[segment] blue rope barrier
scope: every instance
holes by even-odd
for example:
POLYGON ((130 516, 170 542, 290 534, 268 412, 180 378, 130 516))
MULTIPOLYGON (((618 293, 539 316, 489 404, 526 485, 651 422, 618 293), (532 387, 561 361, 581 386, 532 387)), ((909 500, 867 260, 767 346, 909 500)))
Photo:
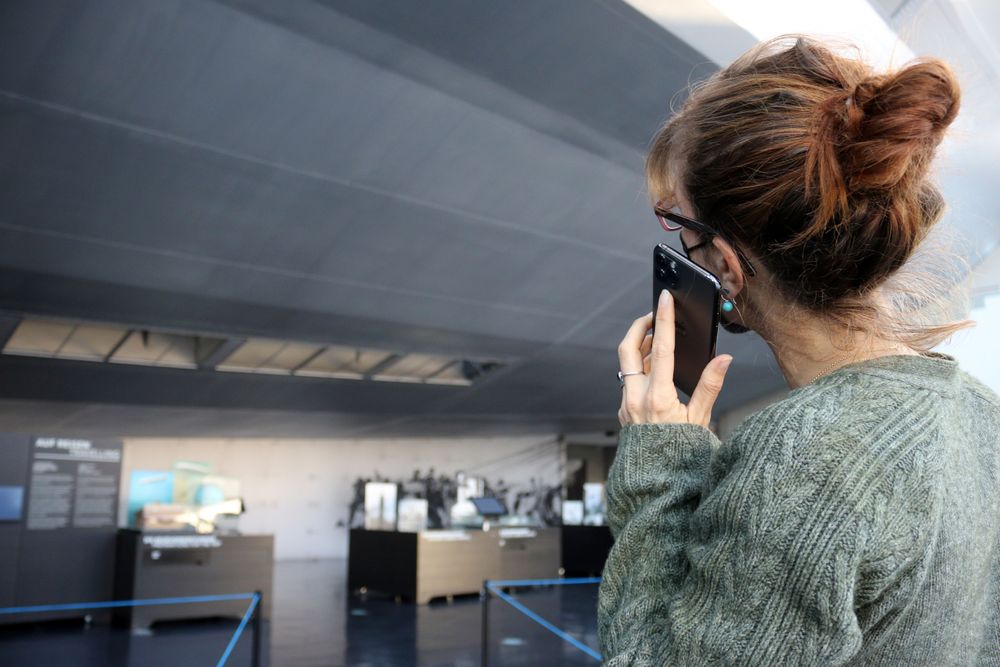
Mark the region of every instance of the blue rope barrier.
POLYGON ((241 634, 252 616, 256 607, 261 597, 256 593, 252 595, 252 600, 238 627, 217 664, 217 667, 223 667, 230 655, 239 639, 241 634))
POLYGON ((256 597, 256 593, 247 593, 243 594, 234 594, 199 596, 147 599, 103 602, 91 602, 0 608, 0 614, 31 613, 37 612, 83 610, 142 606, 207 602, 249 599, 256 597))
POLYGON ((530 586, 553 585, 595 584, 600 583, 601 578, 568 578, 560 579, 555 579, 508 580, 489 580, 486 582, 487 586, 506 587, 521 587, 530 586))
MULTIPOLYGON (((486 587, 500 598, 535 622, 596 660, 601 661, 601 654, 546 620, 504 592, 492 586, 496 583, 508 583, 506 582, 487 582, 486 587)), ((524 580, 530 582, 524 585, 537 585, 537 581, 524 580)), ((581 581, 574 581, 571 583, 584 583, 581 581)))
POLYGON ((251 599, 250 604, 235 632, 216 666, 223 667, 234 649, 242 633, 252 617, 261 597, 258 593, 242 593, 240 594, 231 594, 179 597, 99 602, 91 602, 27 606, 0 608, 0 614, 33 613, 37 612, 87 610, 128 607, 210 602, 240 600, 251 599))

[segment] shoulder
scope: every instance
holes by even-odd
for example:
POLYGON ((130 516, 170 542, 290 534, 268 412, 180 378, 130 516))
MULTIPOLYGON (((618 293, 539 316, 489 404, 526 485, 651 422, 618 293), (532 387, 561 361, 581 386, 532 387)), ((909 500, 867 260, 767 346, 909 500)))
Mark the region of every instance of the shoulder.
POLYGON ((1000 398, 996 392, 982 382, 977 378, 961 369, 958 373, 964 392, 972 399, 983 403, 989 406, 994 410, 1000 410, 1000 398))
POLYGON ((805 485, 813 487, 817 498, 847 506, 861 506, 881 485, 898 485, 898 470, 916 473, 927 466, 926 459, 933 447, 935 395, 898 384, 860 381, 854 376, 846 376, 794 390, 785 398, 748 417, 722 444, 713 462, 711 478, 713 485, 732 475, 734 481, 761 480, 762 486, 805 485))
MULTIPOLYGON (((941 397, 934 391, 866 373, 852 373, 833 377, 793 390, 783 399, 747 417, 734 431, 728 440, 739 446, 765 441, 786 440, 792 448, 808 449, 821 440, 825 445, 835 440, 862 445, 867 452, 873 442, 899 437, 902 432, 921 430, 935 415, 941 397)), ((982 393, 990 391, 977 383, 975 391, 982 393)))
POLYGON ((805 456, 814 455, 817 448, 827 451, 838 442, 852 448, 857 447, 859 439, 856 435, 860 428, 854 423, 864 414, 858 408, 866 403, 863 393, 854 383, 842 383, 811 385, 791 391, 786 397, 752 414, 742 421, 723 443, 719 457, 734 459, 773 460, 787 466, 805 456))

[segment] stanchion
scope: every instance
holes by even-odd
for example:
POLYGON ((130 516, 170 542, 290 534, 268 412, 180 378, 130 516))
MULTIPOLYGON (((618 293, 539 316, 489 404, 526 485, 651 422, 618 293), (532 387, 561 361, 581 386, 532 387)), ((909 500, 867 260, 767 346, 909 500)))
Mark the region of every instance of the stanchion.
MULTIPOLYGON (((229 657, 236 646, 239 639, 246 626, 254 617, 260 606, 261 595, 258 591, 248 595, 251 599, 250 604, 247 609, 230 641, 216 666, 217 667, 224 667, 229 657)), ((255 625, 254 639, 259 636, 257 632, 258 626, 255 625)))
POLYGON ((481 663, 482 667, 488 667, 489 652, 488 633, 488 626, 489 590, 489 580, 484 580, 481 595, 482 604, 481 619, 481 663))
POLYGON ((262 591, 258 590, 254 592, 258 601, 252 617, 253 632, 252 645, 252 659, 251 661, 252 667, 260 667, 261 622, 262 591))

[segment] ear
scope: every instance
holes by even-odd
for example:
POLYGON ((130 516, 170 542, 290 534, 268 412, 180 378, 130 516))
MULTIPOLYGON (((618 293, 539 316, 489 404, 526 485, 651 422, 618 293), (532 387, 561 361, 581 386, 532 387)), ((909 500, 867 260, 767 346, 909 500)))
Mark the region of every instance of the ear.
POLYGON ((712 244, 717 252, 711 254, 712 270, 719 279, 723 287, 728 290, 730 298, 734 297, 742 291, 747 283, 743 268, 738 255, 730 244, 719 236, 714 236, 712 244))

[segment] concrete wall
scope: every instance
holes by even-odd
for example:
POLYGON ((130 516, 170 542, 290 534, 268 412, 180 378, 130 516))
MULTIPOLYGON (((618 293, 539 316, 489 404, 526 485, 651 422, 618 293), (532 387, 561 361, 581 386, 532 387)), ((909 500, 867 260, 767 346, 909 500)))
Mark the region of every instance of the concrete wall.
POLYGON ((120 517, 124 520, 130 473, 137 469, 169 470, 177 459, 210 463, 215 474, 239 478, 247 510, 241 518, 241 530, 246 533, 273 533, 276 537, 276 558, 283 559, 346 557, 348 511, 356 477, 369 478, 377 473, 392 479, 409 478, 417 468, 424 472, 432 466, 436 475, 464 471, 492 482, 502 479, 515 489, 530 487, 532 478, 544 486, 560 482, 563 462, 562 446, 555 435, 526 437, 466 439, 320 440, 261 439, 177 439, 125 438, 124 445, 120 517))
POLYGON ((605 451, 606 447, 586 445, 579 445, 571 444, 567 446, 566 455, 568 461, 572 459, 579 459, 585 462, 586 467, 584 483, 603 483, 607 481, 605 451))

